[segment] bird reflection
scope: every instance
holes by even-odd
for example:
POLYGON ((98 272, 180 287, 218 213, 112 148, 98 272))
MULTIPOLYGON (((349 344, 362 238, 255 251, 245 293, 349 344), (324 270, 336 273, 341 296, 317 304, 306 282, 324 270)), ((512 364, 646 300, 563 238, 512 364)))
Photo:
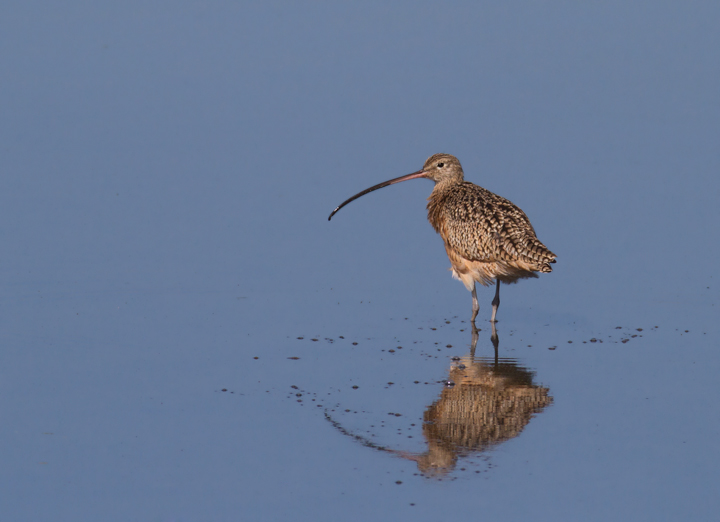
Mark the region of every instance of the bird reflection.
POLYGON ((454 468, 459 457, 482 452, 496 445, 519 435, 534 415, 540 412, 552 402, 548 388, 533 384, 534 372, 519 366, 515 359, 498 358, 499 337, 493 323, 491 339, 495 352, 492 358, 474 356, 479 334, 477 329, 473 328, 470 355, 453 362, 449 372, 448 386, 442 392, 439 399, 427 408, 424 414, 423 434, 429 449, 421 455, 402 455, 417 462, 419 470, 428 475, 440 476, 446 474, 454 468))
POLYGON ((416 462, 419 470, 427 476, 442 477, 452 471, 460 458, 479 454, 503 442, 518 436, 536 413, 542 412, 552 401, 548 388, 533 383, 534 372, 519 365, 515 359, 498 357, 499 338, 493 323, 491 338, 495 353, 493 357, 476 357, 475 352, 480 332, 473 327, 470 355, 454 360, 449 371, 448 382, 437 400, 430 405, 424 413, 423 434, 428 450, 420 454, 389 449, 375 444, 363 437, 349 433, 330 417, 327 418, 342 432, 353 437, 363 444, 416 462))

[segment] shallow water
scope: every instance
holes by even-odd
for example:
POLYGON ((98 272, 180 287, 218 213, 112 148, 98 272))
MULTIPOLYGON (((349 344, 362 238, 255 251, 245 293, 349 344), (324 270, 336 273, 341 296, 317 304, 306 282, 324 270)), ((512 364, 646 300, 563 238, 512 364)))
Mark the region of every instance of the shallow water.
POLYGON ((619 3, 600 6, 525 5, 492 7, 407 4, 348 6, 153 4, 129 2, 112 6, 14 4, 0 18, 3 114, 1 132, 0 387, 2 520, 390 520, 482 517, 508 520, 710 520, 717 511, 720 345, 717 275, 719 86, 717 7, 619 3), (450 276, 442 242, 424 218, 431 182, 414 180, 364 196, 327 221, 329 212, 349 196, 378 182, 417 170, 430 154, 443 151, 459 156, 468 179, 513 201, 528 214, 541 240, 559 256, 553 273, 502 288, 496 339, 488 321, 494 288, 479 288, 478 340, 473 348, 470 293, 450 276))

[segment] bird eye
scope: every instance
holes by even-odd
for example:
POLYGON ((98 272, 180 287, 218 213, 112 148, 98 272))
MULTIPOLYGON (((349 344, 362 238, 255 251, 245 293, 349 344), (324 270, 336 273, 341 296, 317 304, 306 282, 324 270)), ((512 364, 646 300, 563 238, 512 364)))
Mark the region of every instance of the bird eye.
POLYGON ((444 167, 444 163, 441 162, 440 164, 439 162, 437 166, 440 168, 444 167))

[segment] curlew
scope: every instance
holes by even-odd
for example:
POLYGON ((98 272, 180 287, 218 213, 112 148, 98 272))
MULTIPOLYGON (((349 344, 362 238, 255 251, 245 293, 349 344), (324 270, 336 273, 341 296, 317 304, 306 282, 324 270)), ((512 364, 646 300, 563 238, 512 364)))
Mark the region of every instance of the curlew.
POLYGON ((472 320, 473 324, 479 311, 475 282, 488 286, 495 280, 496 286, 491 322, 495 323, 500 300, 499 295, 500 283, 511 284, 521 279, 537 277, 537 272, 552 272, 550 264, 555 263, 556 255, 537 239, 534 229, 525 213, 510 201, 464 179, 463 169, 458 159, 450 154, 436 154, 428 158, 421 170, 373 186, 351 197, 333 210, 328 220, 344 206, 369 192, 403 181, 425 177, 435 182, 435 186, 427 201, 428 221, 442 238, 451 264, 452 275, 463 283, 473 296, 472 320))

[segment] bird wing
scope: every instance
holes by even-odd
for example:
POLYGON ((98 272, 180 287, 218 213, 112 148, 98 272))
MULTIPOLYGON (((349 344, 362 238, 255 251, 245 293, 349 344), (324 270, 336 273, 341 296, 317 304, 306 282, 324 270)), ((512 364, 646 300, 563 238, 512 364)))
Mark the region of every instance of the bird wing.
POLYGON ((468 260, 484 262, 521 262, 536 265, 552 262, 555 257, 537 238, 529 219, 521 209, 508 200, 469 182, 465 182, 449 195, 443 206, 446 230, 445 238, 448 245, 468 260))

